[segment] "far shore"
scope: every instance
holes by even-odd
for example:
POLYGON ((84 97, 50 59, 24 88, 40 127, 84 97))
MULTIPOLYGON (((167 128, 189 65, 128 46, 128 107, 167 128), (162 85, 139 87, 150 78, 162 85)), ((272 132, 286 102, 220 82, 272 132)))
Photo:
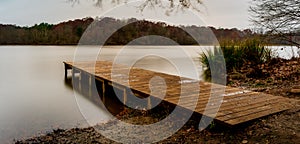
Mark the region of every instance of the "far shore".
MULTIPOLYGON (((91 44, 82 44, 76 43, 78 44, 0 44, 0 46, 79 46, 77 45, 84 46, 100 46, 100 43, 99 45, 91 44)), ((268 47, 274 47, 272 46, 278 47, 282 46, 287 47, 285 46, 296 47, 292 45, 277 44, 279 45, 271 44, 267 44, 269 45, 264 45, 268 47)), ((217 46, 213 44, 209 45, 207 44, 193 45, 184 45, 180 44, 180 46, 217 46)), ((179 46, 177 45, 149 45, 145 44, 147 45, 129 45, 132 46, 179 46)), ((124 45, 103 45, 106 46, 126 46, 124 45)))

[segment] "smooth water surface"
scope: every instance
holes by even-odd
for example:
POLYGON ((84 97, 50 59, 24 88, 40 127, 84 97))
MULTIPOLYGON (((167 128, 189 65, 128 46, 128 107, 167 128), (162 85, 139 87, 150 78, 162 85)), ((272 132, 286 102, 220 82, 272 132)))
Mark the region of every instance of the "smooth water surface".
MULTIPOLYGON (((67 128, 88 126, 77 105, 76 100, 80 99, 84 103, 90 108, 94 108, 98 115, 102 113, 100 117, 104 121, 111 119, 106 113, 86 100, 79 97, 75 98, 72 88, 64 82, 64 72, 63 61, 69 61, 73 60, 75 50, 77 46, 0 46, 0 105, 0 142, 13 142, 13 139, 19 139, 26 138, 44 133, 57 128, 67 128)), ((174 73, 174 67, 165 60, 155 57, 148 57, 139 61, 135 66, 141 66, 141 67, 168 73, 174 73)), ((107 47, 102 49, 100 59, 111 60, 119 51, 121 47, 107 47)), ((93 51, 98 50, 98 47, 87 47, 85 53, 84 57, 89 57, 93 51)), ((134 58, 135 53, 128 55, 128 59, 134 58)), ((167 51, 168 48, 161 48, 167 51)), ((157 51, 162 50, 153 48, 157 51)), ((99 122, 99 117, 96 118, 99 122)), ((180 57, 180 55, 175 57, 180 57)))

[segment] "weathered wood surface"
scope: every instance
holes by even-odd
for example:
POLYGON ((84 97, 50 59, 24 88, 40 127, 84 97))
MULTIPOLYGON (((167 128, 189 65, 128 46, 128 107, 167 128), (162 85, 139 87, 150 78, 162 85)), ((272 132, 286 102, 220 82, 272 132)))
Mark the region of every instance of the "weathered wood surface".
POLYGON ((159 98, 170 103, 178 105, 185 108, 207 116, 212 116, 216 115, 215 119, 228 125, 233 126, 239 124, 288 109, 292 107, 291 101, 290 99, 278 96, 274 96, 262 93, 224 86, 201 81, 198 81, 187 78, 137 68, 134 67, 130 69, 129 67, 122 65, 116 65, 112 66, 112 62, 104 61, 99 61, 95 62, 65 62, 65 69, 75 69, 80 72, 84 72, 94 76, 97 80, 110 82, 113 86, 120 87, 129 88, 134 92, 139 93, 139 97, 146 97, 150 96, 159 98), (164 79, 164 82, 155 80, 151 83, 148 82, 155 76, 157 76, 164 79), (155 89, 157 91, 151 94, 151 88, 155 89), (197 105, 194 106, 195 101, 197 101, 197 105))

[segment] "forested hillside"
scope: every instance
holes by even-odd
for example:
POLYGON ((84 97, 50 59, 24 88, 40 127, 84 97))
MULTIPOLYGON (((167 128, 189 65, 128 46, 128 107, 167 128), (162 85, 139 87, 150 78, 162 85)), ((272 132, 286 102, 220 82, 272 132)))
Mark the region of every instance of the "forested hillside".
MULTIPOLYGON (((150 35, 157 35, 169 38, 182 45, 192 45, 197 43, 194 39, 188 32, 193 33, 193 36, 202 44, 209 45, 217 43, 214 35, 208 33, 213 32, 218 40, 240 40, 257 35, 248 29, 242 31, 237 29, 223 29, 221 28, 217 29, 213 27, 185 26, 180 26, 180 27, 168 25, 166 23, 158 22, 152 22, 144 20, 128 19, 130 20, 119 20, 111 18, 103 18, 99 19, 87 18, 83 19, 78 19, 53 25, 46 23, 37 24, 31 27, 21 27, 13 25, 6 25, 0 24, 0 44, 3 45, 75 45, 79 43, 79 41, 87 28, 91 25, 102 28, 95 28, 91 31, 89 31, 89 35, 85 35, 84 39, 82 44, 93 44, 120 45, 124 45, 137 38, 150 35), (108 35, 113 29, 117 30, 103 43, 99 42, 99 37, 108 35), (127 25, 119 29, 117 28, 123 25, 127 25)), ((150 44, 146 41, 143 41, 138 44, 150 44)), ((275 43, 281 43, 279 40, 275 43)), ((160 44, 162 43, 158 42, 156 43, 160 44)))

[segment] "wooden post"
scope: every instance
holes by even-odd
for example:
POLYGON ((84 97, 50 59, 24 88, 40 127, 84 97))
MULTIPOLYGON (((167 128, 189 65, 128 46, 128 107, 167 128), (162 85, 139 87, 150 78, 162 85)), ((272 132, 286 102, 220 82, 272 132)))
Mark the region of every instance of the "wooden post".
POLYGON ((124 88, 123 97, 123 104, 126 105, 127 101, 127 92, 126 88, 124 88))
POLYGON ((65 71, 65 80, 67 80, 67 76, 68 68, 66 63, 64 63, 65 71))
POLYGON ((89 73, 89 85, 88 83, 89 91, 89 95, 88 93, 89 97, 92 97, 92 77, 89 73))
POLYGON ((106 93, 105 86, 105 81, 103 81, 102 88, 102 101, 105 106, 105 91, 106 93))
POLYGON ((151 105, 151 97, 150 96, 147 98, 148 102, 147 109, 150 110, 152 106, 151 105))
POLYGON ((76 68, 74 66, 72 69, 72 81, 73 89, 76 89, 75 85, 76 81, 75 78, 76 68))
POLYGON ((79 72, 78 85, 78 89, 80 93, 81 91, 81 84, 82 80, 81 82, 82 74, 80 70, 79 72))

